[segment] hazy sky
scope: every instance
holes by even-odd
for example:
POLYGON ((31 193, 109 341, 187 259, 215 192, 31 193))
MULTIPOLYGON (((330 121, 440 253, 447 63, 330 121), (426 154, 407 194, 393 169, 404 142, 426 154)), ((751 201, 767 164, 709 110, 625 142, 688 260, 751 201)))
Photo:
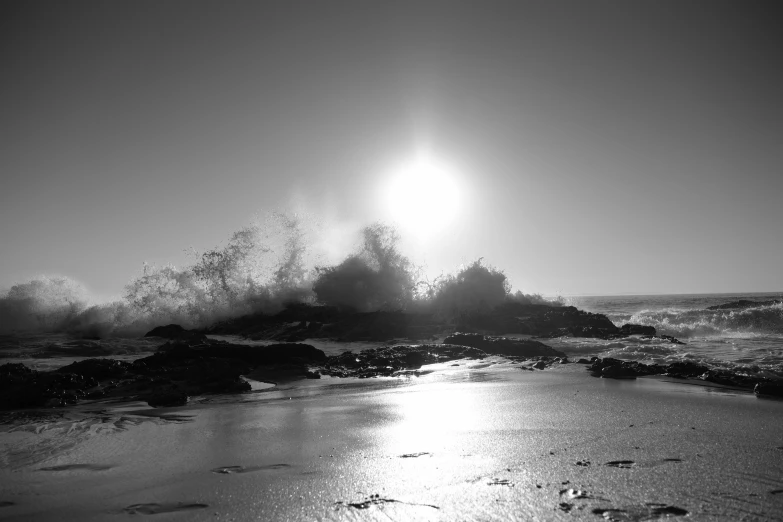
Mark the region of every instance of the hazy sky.
POLYGON ((100 294, 120 294, 125 283, 140 272, 142 262, 185 264, 187 247, 203 250, 220 244, 259 211, 304 207, 342 231, 392 216, 383 195, 393 165, 408 161, 423 147, 449 166, 461 192, 456 219, 436 234, 405 242, 410 255, 436 273, 480 257, 505 270, 515 287, 527 292, 575 294, 783 291, 783 65, 783 22, 777 2, 664 1, 408 2, 72 1, 3 1, 0 16, 0 184, 0 287, 41 274, 69 275, 100 294))

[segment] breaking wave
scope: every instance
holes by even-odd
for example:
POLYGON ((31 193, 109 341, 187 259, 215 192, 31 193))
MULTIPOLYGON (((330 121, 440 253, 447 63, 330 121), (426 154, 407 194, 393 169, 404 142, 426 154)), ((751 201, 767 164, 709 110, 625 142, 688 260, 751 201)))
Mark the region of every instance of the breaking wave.
POLYGON ((292 214, 270 213, 264 221, 258 220, 232 234, 225 245, 203 252, 190 251, 194 263, 185 267, 143 265, 142 273, 127 284, 122 298, 112 302, 97 303, 79 283, 67 277, 42 276, 31 281, 14 286, 0 298, 0 332, 36 331, 41 332, 65 332, 82 337, 137 336, 160 324, 177 323, 189 328, 202 327, 225 318, 249 313, 279 311, 290 301, 306 301, 312 294, 310 277, 317 260, 311 247, 316 229, 306 218, 292 214))
POLYGON ((222 320, 254 313, 275 313, 292 303, 320 303, 359 312, 405 309, 453 316, 490 307, 506 300, 528 303, 547 302, 556 306, 563 303, 545 301, 541 296, 510 292, 511 286, 502 271, 478 261, 461 267, 455 274, 443 275, 430 282, 423 277, 423 269, 397 250, 399 237, 393 227, 378 223, 366 227, 360 232, 358 250, 348 254, 340 264, 323 266, 327 249, 320 238, 321 226, 311 217, 277 212, 234 232, 224 245, 202 252, 191 251, 193 263, 185 267, 143 265, 142 273, 127 283, 123 297, 112 302, 97 303, 78 282, 66 277, 42 277, 14 286, 4 295, 0 294, 0 333, 41 332, 67 333, 81 338, 138 337, 158 325, 175 323, 187 328, 203 328, 222 320))
POLYGON ((631 323, 654 326, 659 333, 681 337, 692 337, 715 336, 723 337, 783 334, 783 303, 777 303, 739 309, 707 310, 686 310, 669 308, 658 310, 643 310, 635 313, 627 320, 631 323))

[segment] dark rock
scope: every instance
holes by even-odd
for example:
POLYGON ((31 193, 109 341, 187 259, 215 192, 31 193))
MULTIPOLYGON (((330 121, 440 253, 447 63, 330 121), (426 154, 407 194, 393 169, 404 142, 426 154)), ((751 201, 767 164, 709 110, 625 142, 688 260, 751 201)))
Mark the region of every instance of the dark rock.
POLYGON ((288 306, 283 310, 275 315, 275 319, 286 322, 299 321, 322 323, 332 323, 340 317, 339 309, 333 306, 316 306, 303 303, 296 303, 288 306))
POLYGON ((1 389, 15 382, 21 382, 26 380, 34 374, 38 373, 21 363, 7 363, 0 366, 0 389, 1 389))
POLYGON ((316 371, 314 371, 308 370, 305 375, 307 379, 320 379, 321 377, 320 373, 316 371))
POLYGON ((737 381, 733 377, 731 373, 717 370, 708 370, 698 378, 705 381, 731 386, 736 385, 737 381))
POLYGON ((473 333, 456 333, 449 336, 444 339, 444 344, 450 344, 474 347, 479 349, 489 354, 511 356, 525 357, 542 356, 565 356, 565 354, 548 346, 543 343, 537 341, 526 339, 517 339, 501 337, 494 337, 473 333))
POLYGON ((754 391, 755 395, 766 395, 770 396, 783 397, 783 383, 766 383, 768 382, 760 383, 755 384, 754 391))
POLYGON ((168 363, 175 360, 186 360, 201 357, 210 357, 224 359, 234 359, 255 365, 266 364, 285 363, 295 361, 305 361, 320 362, 326 359, 324 352, 315 348, 311 345, 298 343, 281 343, 264 346, 239 345, 215 342, 195 346, 182 342, 164 344, 153 356, 137 360, 136 363, 156 363, 164 361, 168 363))
POLYGON ((673 344, 678 344, 682 345, 687 344, 677 339, 672 336, 666 335, 660 335, 655 337, 665 340, 673 344))
POLYGON ((175 341, 188 342, 192 344, 201 344, 209 342, 206 336, 199 332, 187 330, 176 324, 170 324, 165 326, 161 326, 154 328, 145 334, 145 337, 160 337, 175 341))
POLYGON ((170 325, 156 327, 146 333, 145 337, 155 336, 164 338, 169 339, 178 339, 188 332, 182 326, 175 324, 168 324, 170 325))
POLYGON ((666 372, 687 377, 694 377, 702 375, 708 371, 708 367, 700 364, 688 361, 678 361, 670 364, 666 366, 666 372))
POLYGON ((414 346, 402 345, 364 350, 358 353, 345 352, 336 356, 329 357, 324 365, 320 369, 321 374, 339 377, 367 377, 390 376, 402 373, 409 374, 410 368, 417 368, 424 364, 428 364, 464 358, 483 358, 487 356, 485 352, 472 347, 443 344, 438 345, 418 345, 414 346))
MULTIPOLYGON (((309 345, 290 343, 282 343, 266 346, 233 345, 222 341, 213 341, 199 334, 168 341, 152 355, 130 363, 109 359, 86 359, 51 372, 36 372, 20 364, 8 364, 0 366, 0 409, 43 407, 58 407, 76 403, 84 398, 95 399, 114 397, 149 397, 149 401, 158 405, 174 405, 182 403, 184 396, 208 393, 241 393, 251 389, 250 384, 240 377, 260 366, 288 365, 299 376, 305 375, 305 366, 327 362, 324 352, 309 345)), ((421 364, 421 357, 408 356, 407 365, 421 364)), ((167 333, 179 336, 179 328, 175 326, 167 333)))
POLYGON ((132 366, 131 363, 110 359, 86 359, 61 368, 55 371, 62 373, 69 373, 99 380, 111 378, 116 378, 125 375, 132 366))
POLYGON ((593 357, 588 369, 594 377, 625 378, 648 375, 665 375, 669 377, 681 379, 697 379, 723 385, 748 389, 756 385, 758 390, 762 393, 774 394, 777 386, 783 387, 783 383, 776 381, 764 381, 757 384, 758 378, 754 378, 744 374, 721 369, 711 369, 703 365, 689 361, 681 361, 665 365, 640 363, 636 361, 624 361, 612 358, 599 358, 593 357), (765 389, 772 390, 764 393, 765 389))
POLYGON ((633 361, 624 361, 612 358, 594 359, 588 369, 592 375, 597 377, 616 378, 620 379, 627 378, 633 378, 637 376, 654 374, 657 370, 657 366, 647 365, 633 361))
POLYGON ((620 334, 625 335, 637 335, 656 336, 656 330, 654 327, 635 324, 624 324, 620 329, 620 334))
POLYGON ((545 369, 547 366, 546 362, 542 361, 539 361, 532 365, 532 367, 536 369, 541 370, 545 369))
POLYGON ((182 406, 188 403, 189 399, 188 395, 184 392, 177 390, 158 391, 154 393, 147 398, 147 403, 153 407, 171 407, 182 406))
POLYGON ((540 337, 552 337, 566 335, 570 335, 582 337, 593 337, 608 338, 619 333, 619 329, 604 315, 585 312, 569 306, 530 305, 518 303, 507 303, 498 307, 490 313, 464 317, 459 327, 463 329, 483 330, 498 333, 513 333, 534 335, 540 337))
POLYGON ((289 306, 278 314, 271 316, 260 314, 251 315, 218 324, 208 329, 206 333, 243 335, 253 339, 266 339, 293 342, 304 340, 316 335, 338 339, 344 341, 387 341, 393 339, 412 339, 429 338, 444 327, 427 314, 415 314, 398 311, 385 311, 362 313, 356 313, 341 311, 334 307, 299 304, 289 306))
POLYGON ((232 394, 247 392, 252 390, 250 383, 238 376, 234 376, 212 381, 205 386, 205 390, 211 393, 232 394))
POLYGON ((420 352, 416 351, 411 351, 405 354, 405 363, 407 368, 419 368, 425 363, 425 359, 424 355, 420 352))
POLYGON ((621 364, 606 366, 601 369, 601 377, 605 378, 624 379, 635 379, 637 374, 633 369, 625 365, 621 364))

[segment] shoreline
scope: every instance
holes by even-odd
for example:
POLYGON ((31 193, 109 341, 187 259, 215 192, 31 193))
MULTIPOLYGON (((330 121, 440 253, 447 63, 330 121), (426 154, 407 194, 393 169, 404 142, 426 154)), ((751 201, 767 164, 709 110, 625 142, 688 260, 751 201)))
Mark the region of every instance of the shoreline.
POLYGON ((123 519, 131 513, 169 513, 166 519, 197 520, 258 517, 269 520, 373 520, 396 519, 431 520, 525 518, 547 520, 592 519, 637 520, 689 514, 691 518, 774 520, 783 507, 783 436, 779 430, 783 400, 760 400, 743 391, 648 378, 632 380, 594 379, 579 365, 559 365, 545 371, 522 371, 517 364, 496 356, 486 360, 463 360, 422 367, 422 376, 403 378, 309 380, 260 392, 173 408, 148 409, 140 415, 121 407, 98 432, 85 418, 50 424, 40 432, 20 430, 0 435, 8 453, 24 454, 24 443, 48 437, 56 447, 59 430, 75 430, 75 445, 60 453, 51 448, 48 459, 3 471, 0 517, 10 520, 75 518, 86 520, 123 519))

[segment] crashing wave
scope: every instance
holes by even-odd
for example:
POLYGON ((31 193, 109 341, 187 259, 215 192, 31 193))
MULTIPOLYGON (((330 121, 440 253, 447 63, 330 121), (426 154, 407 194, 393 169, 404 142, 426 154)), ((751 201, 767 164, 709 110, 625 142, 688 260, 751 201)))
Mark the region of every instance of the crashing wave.
POLYGON ((760 303, 756 306, 747 306, 743 308, 718 308, 699 310, 686 310, 669 308, 660 310, 642 310, 631 316, 630 322, 645 325, 654 326, 659 333, 683 337, 744 335, 783 334, 783 303, 778 301, 760 303))

